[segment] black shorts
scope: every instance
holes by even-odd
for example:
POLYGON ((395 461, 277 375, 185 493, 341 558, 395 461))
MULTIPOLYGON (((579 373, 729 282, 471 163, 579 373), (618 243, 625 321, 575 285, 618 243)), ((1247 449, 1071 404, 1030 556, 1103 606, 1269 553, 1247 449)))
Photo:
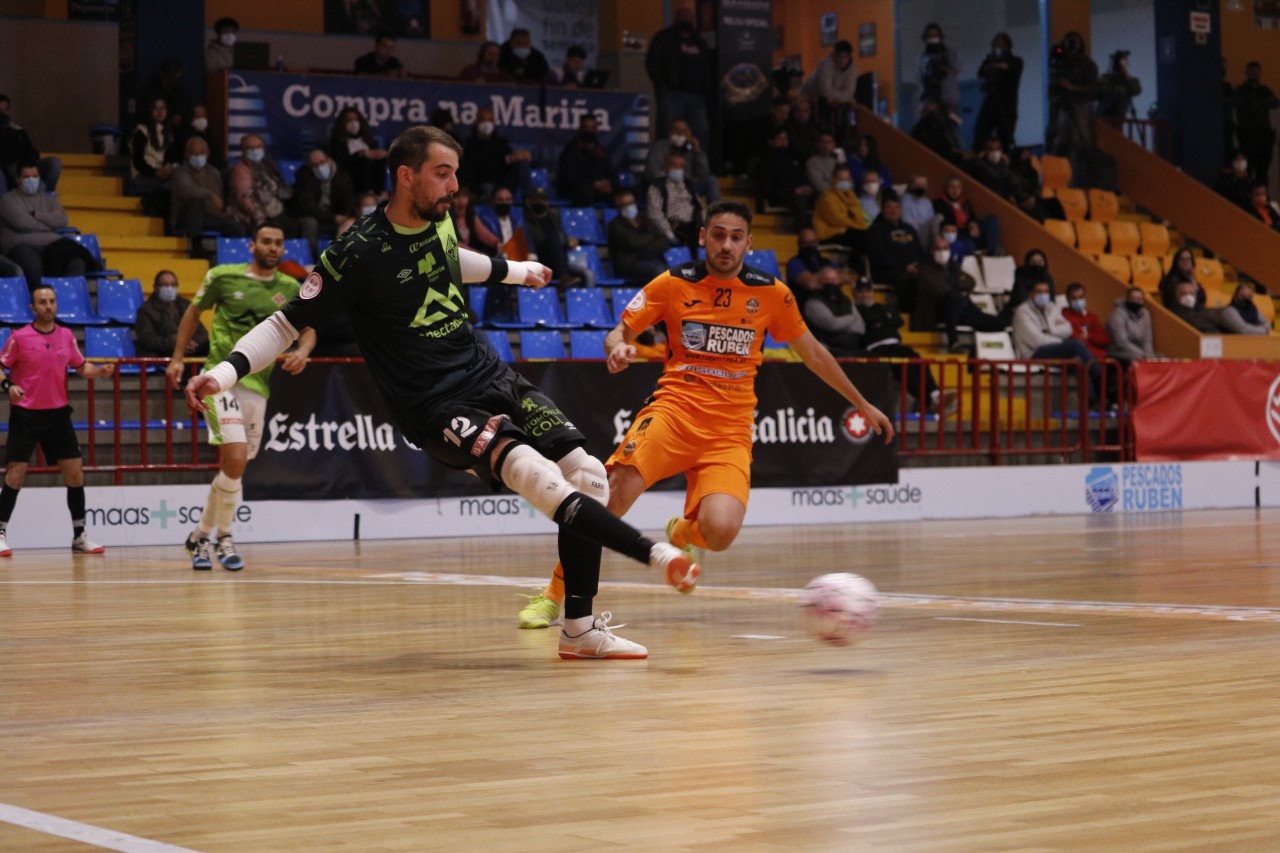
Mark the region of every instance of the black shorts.
POLYGON ((501 437, 515 438, 533 447, 549 459, 558 460, 575 448, 585 445, 585 438, 546 394, 508 367, 489 384, 458 396, 437 407, 416 426, 423 450, 439 462, 453 468, 472 471, 496 491, 500 485, 492 478, 490 458, 494 446, 501 437))
POLYGON ((5 459, 6 464, 17 462, 29 463, 37 443, 42 449, 46 460, 50 462, 81 457, 81 452, 71 418, 72 407, 43 410, 30 410, 14 405, 11 409, 5 459))

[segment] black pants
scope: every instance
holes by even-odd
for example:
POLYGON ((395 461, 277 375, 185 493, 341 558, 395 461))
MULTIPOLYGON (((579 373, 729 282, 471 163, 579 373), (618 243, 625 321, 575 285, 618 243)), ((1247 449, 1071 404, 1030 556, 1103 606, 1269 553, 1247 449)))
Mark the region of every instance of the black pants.
POLYGON ((82 276, 93 266, 86 250, 77 243, 66 238, 60 238, 43 247, 26 245, 13 247, 7 254, 9 258, 21 267, 29 289, 33 290, 40 285, 42 276, 82 276))

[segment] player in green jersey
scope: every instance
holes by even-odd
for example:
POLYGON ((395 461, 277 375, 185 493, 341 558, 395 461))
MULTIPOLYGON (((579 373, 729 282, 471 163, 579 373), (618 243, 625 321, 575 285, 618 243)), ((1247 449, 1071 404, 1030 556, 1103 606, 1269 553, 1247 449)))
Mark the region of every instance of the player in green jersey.
MULTIPOLYGON (((241 492, 241 482, 247 463, 257 455, 261 442, 273 362, 257 373, 243 377, 233 386, 209 398, 208 430, 210 443, 220 447, 219 472, 214 479, 198 525, 185 542, 194 570, 212 569, 212 550, 224 569, 237 572, 245 566, 230 535, 241 492)), ((300 291, 297 281, 277 269, 283 254, 284 236, 279 228, 263 225, 254 232, 251 262, 211 267, 193 301, 181 319, 173 356, 165 372, 172 387, 180 387, 185 346, 194 334, 204 310, 214 309, 208 365, 214 365, 229 355, 240 338, 262 320, 281 309, 300 291)), ((283 368, 291 374, 300 373, 315 342, 314 330, 308 330, 299 337, 298 347, 285 358, 283 368)))

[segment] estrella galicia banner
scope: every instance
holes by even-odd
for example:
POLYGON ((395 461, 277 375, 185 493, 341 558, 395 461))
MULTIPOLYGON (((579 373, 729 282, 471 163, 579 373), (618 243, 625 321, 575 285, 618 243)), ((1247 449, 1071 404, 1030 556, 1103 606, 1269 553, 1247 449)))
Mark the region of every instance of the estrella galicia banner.
POLYGON ((237 150, 242 136, 248 132, 263 135, 274 158, 304 159, 313 148, 327 144, 333 123, 345 107, 356 107, 366 116, 376 140, 387 147, 401 131, 411 126, 428 124, 431 113, 441 107, 452 111, 460 137, 468 136, 479 108, 492 108, 497 129, 514 147, 532 151, 535 162, 556 164, 559 154, 577 130, 582 115, 594 114, 599 122, 598 138, 618 169, 628 166, 627 129, 647 124, 648 96, 636 93, 544 87, 486 85, 443 81, 396 80, 367 76, 337 76, 235 71, 228 76, 229 150, 237 150))
MULTIPOLYGON (((476 477, 442 466, 408 443, 396 427, 364 364, 313 363, 298 377, 274 371, 262 447, 245 483, 246 500, 423 498, 486 493, 476 477)), ((765 363, 759 373, 752 479, 755 486, 774 487, 897 483, 899 470, 896 444, 886 446, 854 409, 800 363, 765 363)), ((513 365, 518 372, 545 391, 588 439, 587 451, 603 460, 609 456, 656 385, 660 364, 636 364, 623 373, 609 376, 603 362, 533 362, 513 365)), ((845 371, 868 399, 892 417, 895 398, 888 368, 873 364, 847 364, 845 371)), ((683 489, 683 478, 673 478, 657 488, 683 489)))

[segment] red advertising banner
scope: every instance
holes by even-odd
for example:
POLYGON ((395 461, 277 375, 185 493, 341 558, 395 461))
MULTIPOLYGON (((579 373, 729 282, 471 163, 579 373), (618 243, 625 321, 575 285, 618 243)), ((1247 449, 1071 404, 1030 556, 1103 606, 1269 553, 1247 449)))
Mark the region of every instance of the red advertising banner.
POLYGON ((1205 361, 1190 362, 1140 361, 1131 368, 1138 402, 1132 416, 1137 461, 1261 459, 1280 460, 1280 363, 1205 361))

